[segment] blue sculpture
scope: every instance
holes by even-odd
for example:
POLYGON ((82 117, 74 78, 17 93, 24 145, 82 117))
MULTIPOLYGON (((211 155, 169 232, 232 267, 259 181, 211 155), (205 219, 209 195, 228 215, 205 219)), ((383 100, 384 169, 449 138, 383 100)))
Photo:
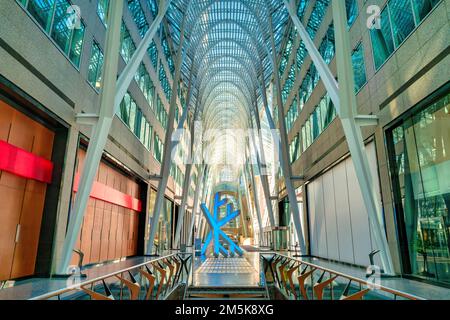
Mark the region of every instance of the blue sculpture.
POLYGON ((214 239, 213 243, 214 249, 214 256, 218 257, 220 252, 224 257, 233 256, 237 253, 240 256, 244 255, 242 249, 231 240, 220 228, 230 221, 238 216, 240 212, 237 210, 232 212, 232 204, 227 204, 226 217, 219 221, 218 212, 220 207, 226 204, 227 200, 225 199, 219 200, 219 193, 216 193, 214 199, 214 208, 212 216, 209 210, 204 203, 201 204, 201 208, 210 226, 210 230, 206 238, 205 243, 202 249, 201 253, 203 256, 206 252, 210 244, 212 239, 214 239), (229 246, 229 252, 224 248, 220 242, 220 238, 227 242, 229 246))

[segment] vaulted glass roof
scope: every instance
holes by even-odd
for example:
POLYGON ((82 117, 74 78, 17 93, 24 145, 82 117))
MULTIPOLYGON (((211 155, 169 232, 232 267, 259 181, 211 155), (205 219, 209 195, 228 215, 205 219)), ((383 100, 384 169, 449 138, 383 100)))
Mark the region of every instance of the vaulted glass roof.
MULTIPOLYGON (((203 129, 249 129, 252 125, 251 117, 260 95, 260 86, 263 78, 267 86, 273 73, 271 41, 271 33, 273 29, 277 53, 279 52, 288 20, 288 14, 280 0, 173 0, 166 15, 167 23, 175 51, 178 51, 183 25, 185 38, 182 48, 183 58, 181 69, 183 82, 187 84, 191 78, 193 91, 191 106, 199 107, 199 118, 203 123, 203 129)), ((244 156, 248 140, 228 134, 216 134, 209 142, 208 157, 217 161, 217 176, 225 170, 228 176, 239 176, 235 173, 243 168, 236 159, 227 158, 233 152, 244 156)))

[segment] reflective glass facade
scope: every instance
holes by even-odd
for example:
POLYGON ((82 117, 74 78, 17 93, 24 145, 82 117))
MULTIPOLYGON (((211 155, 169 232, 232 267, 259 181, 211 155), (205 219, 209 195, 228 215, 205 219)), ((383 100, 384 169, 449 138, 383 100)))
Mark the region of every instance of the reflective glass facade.
POLYGON ((390 146, 391 169, 401 242, 403 257, 403 266, 405 273, 424 278, 445 283, 450 283, 450 140, 450 95, 448 90, 446 94, 433 103, 428 103, 418 111, 405 117, 398 126, 387 133, 390 146))

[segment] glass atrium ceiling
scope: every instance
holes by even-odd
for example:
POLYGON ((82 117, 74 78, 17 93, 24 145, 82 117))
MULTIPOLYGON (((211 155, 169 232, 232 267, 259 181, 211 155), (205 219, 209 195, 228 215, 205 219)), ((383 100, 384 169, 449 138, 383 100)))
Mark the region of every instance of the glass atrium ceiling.
MULTIPOLYGON (((260 86, 264 77, 265 85, 268 85, 273 72, 272 58, 271 33, 273 28, 276 49, 279 53, 289 16, 281 0, 173 0, 166 15, 169 29, 175 51, 178 51, 181 31, 184 25, 183 61, 181 70, 183 82, 187 85, 192 80, 192 89, 191 112, 194 106, 199 106, 199 118, 203 123, 203 129, 247 129, 253 127, 251 117, 260 95, 260 86)), ((244 156, 247 147, 245 139, 231 135, 229 130, 226 134, 215 136, 210 142, 213 147, 208 149, 208 156, 216 163, 227 163, 227 168, 217 165, 217 176, 223 170, 230 171, 230 163, 237 164, 240 160, 230 160, 229 155, 244 156)), ((233 165, 233 170, 238 178, 241 167, 233 165)))

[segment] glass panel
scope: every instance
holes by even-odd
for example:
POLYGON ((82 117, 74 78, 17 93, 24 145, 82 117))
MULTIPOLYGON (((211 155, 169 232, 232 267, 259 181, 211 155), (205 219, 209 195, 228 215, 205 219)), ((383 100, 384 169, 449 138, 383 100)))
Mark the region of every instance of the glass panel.
POLYGON ((323 132, 323 128, 324 128, 322 125, 321 114, 321 110, 320 105, 321 104, 317 105, 315 109, 315 113, 317 118, 318 125, 319 135, 323 132))
POLYGON ((91 85, 96 89, 100 88, 101 84, 100 85, 101 77, 101 71, 103 63, 103 55, 97 43, 93 42, 88 72, 88 80, 91 85))
POLYGON ((147 0, 148 7, 149 7, 151 12, 152 12, 153 17, 155 17, 158 11, 158 6, 157 2, 159 1, 155 0, 147 0))
POLYGON ((389 22, 388 10, 385 8, 382 12, 380 17, 381 29, 374 28, 370 30, 375 66, 378 70, 381 66, 391 54, 394 50, 394 46, 392 38, 390 20, 389 22))
POLYGON ((68 16, 67 11, 69 4, 64 0, 59 0, 56 2, 55 11, 53 25, 51 33, 51 36, 53 39, 62 50, 67 53, 69 49, 70 38, 71 36, 72 30, 68 28, 68 16))
POLYGON ((312 141, 311 136, 311 131, 310 120, 308 119, 305 124, 306 143, 307 147, 307 148, 311 145, 312 141))
POLYGON ((412 0, 413 5, 417 23, 420 23, 440 0, 412 0))
POLYGON ((152 41, 148 50, 147 50, 150 57, 150 59, 155 70, 156 70, 157 66, 158 54, 156 45, 154 41, 152 41))
POLYGON ((366 78, 365 63, 364 58, 363 45, 360 43, 353 53, 352 56, 352 63, 354 72, 355 88, 355 92, 359 91, 361 87, 365 84, 367 80, 366 78))
POLYGON ((99 47, 100 52, 98 64, 97 73, 97 79, 95 87, 98 89, 101 88, 102 80, 102 75, 103 67, 104 57, 99 47))
POLYGON ((402 43, 415 27, 414 21, 413 14, 410 1, 400 0, 391 0, 389 3, 389 9, 390 13, 395 45, 398 46, 402 43))
POLYGON ((347 14, 348 24, 349 27, 352 26, 356 19, 358 14, 358 10, 357 1, 355 0, 346 0, 346 10, 347 14))
POLYGON ((109 4, 109 0, 98 0, 97 13, 101 21, 103 22, 106 27, 107 25, 108 10, 109 4))
POLYGON ((321 126, 324 130, 328 125, 327 120, 328 107, 327 102, 325 97, 323 97, 320 102, 319 105, 320 110, 321 108, 321 126))
POLYGON ((330 26, 324 38, 320 47, 319 46, 319 51, 327 64, 329 64, 332 60, 334 56, 335 52, 334 28, 334 27, 335 26, 331 25, 330 26))
POLYGON ((147 31, 149 27, 149 26, 145 17, 145 15, 140 4, 139 0, 129 0, 128 3, 128 7, 131 12, 133 16, 133 18, 139 31, 141 37, 143 37, 147 31))
POLYGON ((134 133, 136 136, 136 137, 140 139, 141 135, 142 121, 142 113, 141 111, 137 106, 136 117, 134 129, 134 133))
POLYGON ((144 144, 146 147, 146 148, 150 150, 151 132, 151 128, 150 124, 146 121, 146 130, 144 144))
POLYGON ((307 148, 306 131, 305 126, 302 126, 302 149, 304 152, 307 148))
POLYGON ((78 67, 79 67, 80 63, 83 46, 85 27, 83 23, 81 23, 79 28, 74 29, 69 55, 69 59, 78 67))
POLYGON ((156 155, 157 150, 158 146, 157 135, 155 134, 153 138, 154 138, 153 145, 153 155, 155 159, 157 158, 156 155))
POLYGON ((121 54, 123 58, 126 63, 130 60, 136 49, 135 45, 127 28, 124 22, 122 22, 121 31, 121 54))
POLYGON ((334 119, 336 116, 336 112, 333 104, 329 96, 327 95, 324 97, 327 108, 326 112, 324 115, 324 128, 328 126, 334 119))
POLYGON ((132 131, 135 129, 136 120, 137 108, 135 101, 132 98, 131 100, 130 109, 130 113, 129 126, 132 131))
POLYGON ((131 103, 130 99, 131 99, 129 94, 127 93, 126 93, 122 102, 120 106, 121 115, 120 113, 121 118, 124 122, 126 124, 129 126, 129 121, 130 103, 131 103))
POLYGON ((319 122, 318 115, 316 111, 314 111, 311 116, 312 132, 312 139, 313 141, 318 137, 320 133, 319 128, 319 122))
POLYGON ((330 0, 316 0, 315 5, 312 11, 310 18, 306 27, 306 29, 312 39, 314 39, 319 27, 320 27, 323 18, 326 12, 328 6, 330 2, 330 0))
POLYGON ((391 143, 394 153, 391 161, 395 174, 393 178, 398 181, 397 186, 396 201, 402 206, 403 222, 405 230, 405 236, 403 240, 408 249, 411 273, 418 276, 450 284, 450 179, 450 129, 450 96, 449 94, 426 109, 410 117, 402 124, 393 130, 391 143))
POLYGON ((297 69, 300 70, 303 64, 304 60, 305 57, 307 53, 305 45, 303 41, 302 41, 299 46, 296 57, 297 63, 297 69))
POLYGON ((305 12, 306 7, 308 2, 308 0, 300 0, 299 4, 298 5, 297 14, 299 18, 302 22, 303 19, 303 16, 305 12))
POLYGON ((46 32, 49 32, 52 20, 54 10, 55 0, 30 0, 28 4, 27 9, 29 12, 36 20, 46 32))
POLYGON ((141 130, 140 139, 142 143, 146 146, 147 140, 147 136, 148 124, 147 120, 143 117, 142 119, 141 130))

